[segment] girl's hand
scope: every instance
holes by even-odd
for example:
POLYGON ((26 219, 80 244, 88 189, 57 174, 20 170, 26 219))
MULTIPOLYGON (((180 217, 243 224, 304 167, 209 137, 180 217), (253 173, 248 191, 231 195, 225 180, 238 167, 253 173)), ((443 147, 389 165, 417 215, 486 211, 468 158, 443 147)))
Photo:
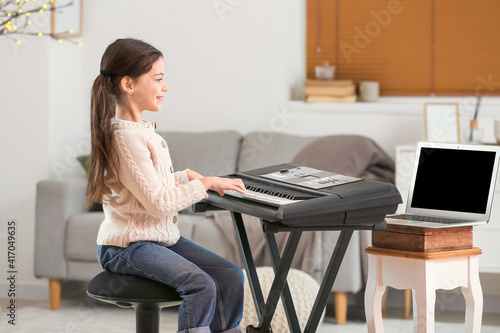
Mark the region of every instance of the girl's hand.
MULTIPOLYGON (((211 189, 217 191, 222 197, 225 193, 223 192, 226 190, 233 190, 241 193, 245 193, 245 186, 241 179, 235 179, 216 177, 204 177, 199 180, 204 184, 206 190, 211 189)), ((208 194, 204 197, 208 199, 208 194)))

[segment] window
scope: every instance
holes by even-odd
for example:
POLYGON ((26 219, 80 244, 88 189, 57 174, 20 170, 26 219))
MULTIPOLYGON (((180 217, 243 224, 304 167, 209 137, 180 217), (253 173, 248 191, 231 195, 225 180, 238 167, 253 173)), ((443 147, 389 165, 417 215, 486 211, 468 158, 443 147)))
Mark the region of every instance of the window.
POLYGON ((367 80, 379 81, 381 95, 500 95, 500 1, 487 0, 307 0, 307 42, 306 46, 307 70, 307 78, 314 78, 314 67, 326 61, 336 66, 336 79, 352 79, 357 82, 367 80))

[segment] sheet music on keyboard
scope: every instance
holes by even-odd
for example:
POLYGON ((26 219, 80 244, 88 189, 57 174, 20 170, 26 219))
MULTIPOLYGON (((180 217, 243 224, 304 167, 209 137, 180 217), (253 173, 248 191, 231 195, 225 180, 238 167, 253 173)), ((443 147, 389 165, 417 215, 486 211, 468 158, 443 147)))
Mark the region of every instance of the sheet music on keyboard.
POLYGON ((320 189, 349 183, 361 180, 360 178, 357 178, 325 171, 303 166, 293 168, 283 169, 279 171, 261 175, 261 177, 280 181, 281 182, 300 186, 312 189, 320 189))

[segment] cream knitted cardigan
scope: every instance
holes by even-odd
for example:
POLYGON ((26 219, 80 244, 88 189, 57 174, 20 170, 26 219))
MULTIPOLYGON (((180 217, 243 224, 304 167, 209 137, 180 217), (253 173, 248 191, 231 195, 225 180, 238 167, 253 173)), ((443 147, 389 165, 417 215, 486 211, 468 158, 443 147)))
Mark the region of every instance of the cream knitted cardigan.
POLYGON ((97 239, 97 245, 112 245, 126 248, 130 243, 142 240, 153 241, 165 246, 173 245, 178 241, 180 234, 177 225, 178 211, 183 209, 204 198, 206 192, 203 184, 198 180, 189 181, 186 171, 174 172, 167 144, 163 138, 154 131, 155 126, 153 122, 137 123, 120 121, 112 124, 114 134, 113 144, 119 162, 118 171, 118 176, 109 176, 106 181, 106 185, 111 189, 111 194, 103 197, 103 207, 105 218, 100 227, 97 239))

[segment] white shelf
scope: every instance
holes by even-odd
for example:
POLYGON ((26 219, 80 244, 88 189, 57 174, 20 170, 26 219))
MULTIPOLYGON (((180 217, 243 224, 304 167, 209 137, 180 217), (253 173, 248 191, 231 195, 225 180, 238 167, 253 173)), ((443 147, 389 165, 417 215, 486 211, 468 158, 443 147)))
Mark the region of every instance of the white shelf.
MULTIPOLYGON (((393 114, 402 116, 407 115, 423 115, 424 111, 424 103, 458 103, 459 107, 460 117, 467 117, 471 118, 474 116, 476 99, 473 97, 459 97, 455 98, 449 97, 381 97, 376 103, 365 103, 361 102, 351 103, 307 103, 303 101, 289 101, 288 104, 291 110, 297 112, 351 112, 355 112, 361 114, 369 114, 373 113, 382 114, 393 114)), ((479 117, 500 117, 499 113, 500 109, 500 97, 493 97, 489 98, 483 98, 481 102, 479 117)))

